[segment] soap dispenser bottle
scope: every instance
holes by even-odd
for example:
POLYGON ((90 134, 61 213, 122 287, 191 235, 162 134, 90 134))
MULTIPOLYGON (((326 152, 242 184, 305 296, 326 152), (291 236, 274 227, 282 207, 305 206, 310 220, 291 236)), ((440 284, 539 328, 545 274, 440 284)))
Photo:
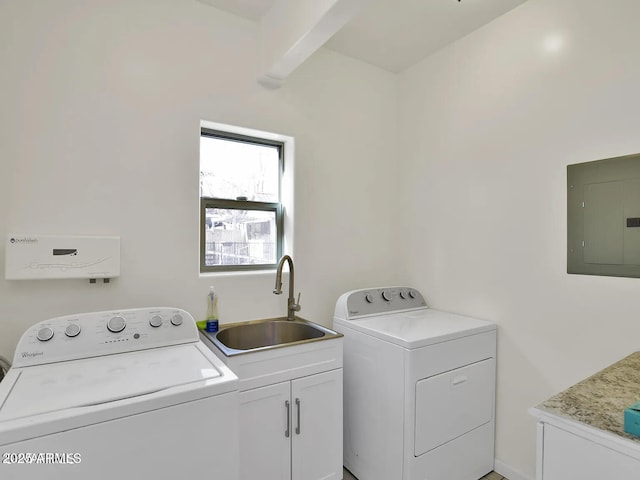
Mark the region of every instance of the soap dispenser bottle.
POLYGON ((206 328, 205 328, 207 332, 213 333, 217 332, 219 328, 218 315, 218 297, 216 294, 213 286, 211 286, 209 292, 207 296, 207 307, 206 328))

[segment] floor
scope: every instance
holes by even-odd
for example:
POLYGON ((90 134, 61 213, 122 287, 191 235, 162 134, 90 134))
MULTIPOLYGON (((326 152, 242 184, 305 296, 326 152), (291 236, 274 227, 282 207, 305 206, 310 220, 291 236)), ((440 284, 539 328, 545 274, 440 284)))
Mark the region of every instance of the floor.
POLYGON ((481 480, 508 480, 507 478, 495 472, 491 472, 480 479, 481 480))
MULTIPOLYGON (((480 479, 478 480, 508 480, 507 478, 495 472, 491 472, 480 479)), ((348 470, 344 469, 344 473, 343 480, 357 480, 348 470)))

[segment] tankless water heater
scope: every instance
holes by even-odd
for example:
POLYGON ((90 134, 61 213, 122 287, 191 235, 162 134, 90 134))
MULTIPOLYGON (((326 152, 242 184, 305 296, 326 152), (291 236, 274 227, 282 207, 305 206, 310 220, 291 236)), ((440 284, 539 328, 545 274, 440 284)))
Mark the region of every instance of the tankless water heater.
POLYGON ((85 278, 93 279, 100 278, 112 278, 120 276, 120 237, 114 236, 95 236, 23 235, 11 234, 6 237, 5 254, 5 276, 7 280, 85 278))

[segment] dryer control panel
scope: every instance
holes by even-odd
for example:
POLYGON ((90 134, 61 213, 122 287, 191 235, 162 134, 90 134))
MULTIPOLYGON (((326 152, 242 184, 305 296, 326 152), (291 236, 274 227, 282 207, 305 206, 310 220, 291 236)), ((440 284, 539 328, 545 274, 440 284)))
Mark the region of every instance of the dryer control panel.
POLYGON ((358 317, 365 315, 377 315, 381 314, 427 307, 426 303, 422 295, 418 290, 408 287, 382 287, 357 290, 345 293, 339 299, 336 305, 335 317, 347 319, 358 317))
POLYGON ((28 329, 22 336, 17 346, 13 366, 18 367, 51 363, 127 352, 187 343, 199 341, 195 320, 187 311, 169 307, 155 307, 87 313, 58 317, 40 322, 28 329))

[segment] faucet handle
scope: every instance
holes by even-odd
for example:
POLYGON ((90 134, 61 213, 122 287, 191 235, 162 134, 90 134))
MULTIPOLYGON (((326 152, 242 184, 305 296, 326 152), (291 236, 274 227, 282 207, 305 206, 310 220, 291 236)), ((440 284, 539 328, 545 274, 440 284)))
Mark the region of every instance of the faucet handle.
POLYGON ((301 310, 300 301, 301 292, 299 292, 297 300, 291 307, 292 310, 296 312, 301 310))

